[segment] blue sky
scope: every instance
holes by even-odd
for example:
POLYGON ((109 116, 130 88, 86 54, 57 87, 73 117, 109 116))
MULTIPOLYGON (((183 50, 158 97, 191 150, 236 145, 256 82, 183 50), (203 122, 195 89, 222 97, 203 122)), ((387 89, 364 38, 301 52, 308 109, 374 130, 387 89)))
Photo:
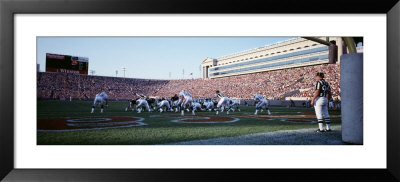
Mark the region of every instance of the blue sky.
POLYGON ((123 76, 122 67, 126 67, 126 77, 135 78, 170 79, 169 75, 171 72, 171 79, 179 79, 183 78, 182 71, 184 68, 185 78, 193 78, 188 74, 193 73, 194 78, 200 77, 200 71, 199 69, 201 61, 208 57, 216 58, 238 52, 271 44, 277 42, 293 38, 294 37, 37 37, 37 61, 40 65, 40 71, 45 71, 45 57, 46 53, 66 54, 67 55, 89 57, 89 70, 95 70, 95 75, 108 76, 114 76, 117 69, 119 78, 123 76))

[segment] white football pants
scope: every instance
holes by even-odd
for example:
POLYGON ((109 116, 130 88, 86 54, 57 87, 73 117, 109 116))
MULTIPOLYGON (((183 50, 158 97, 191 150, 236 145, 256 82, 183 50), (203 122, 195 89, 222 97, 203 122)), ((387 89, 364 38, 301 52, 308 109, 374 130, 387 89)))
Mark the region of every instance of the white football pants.
POLYGON ((316 116, 319 124, 320 123, 324 122, 323 121, 324 118, 326 123, 330 123, 330 117, 328 111, 328 99, 325 97, 318 97, 315 101, 314 105, 315 109, 316 116))

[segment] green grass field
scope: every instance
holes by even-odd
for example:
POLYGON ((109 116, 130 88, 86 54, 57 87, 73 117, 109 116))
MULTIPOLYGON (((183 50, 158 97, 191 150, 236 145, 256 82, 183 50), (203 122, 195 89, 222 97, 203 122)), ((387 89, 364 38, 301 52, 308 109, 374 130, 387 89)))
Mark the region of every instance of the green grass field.
MULTIPOLYGON (((160 113, 158 112, 146 112, 138 113, 129 111, 125 113, 125 108, 128 103, 120 101, 110 102, 104 113, 100 113, 100 109, 98 106, 94 114, 90 113, 92 101, 38 101, 37 114, 38 119, 45 118, 74 118, 96 116, 131 116, 142 117, 147 125, 138 127, 122 128, 95 130, 51 132, 37 132, 37 145, 140 145, 161 144, 173 142, 177 142, 220 137, 227 137, 282 130, 293 130, 307 128, 316 128, 318 124, 306 123, 283 122, 279 117, 269 120, 262 118, 251 118, 245 116, 253 114, 255 110, 255 106, 241 107, 241 112, 233 112, 228 116, 239 118, 239 121, 232 123, 182 123, 170 122, 176 118, 164 117, 168 115, 177 115, 177 113, 167 112, 160 113)), ((314 112, 313 108, 302 108, 270 107, 273 116, 279 116, 279 114, 286 113, 300 119, 304 119, 301 113, 310 113, 314 112)), ((215 115, 215 112, 197 112, 197 115, 211 116, 215 115)), ((341 125, 340 118, 332 118, 332 125, 341 125)), ((331 116, 336 116, 340 115, 340 111, 330 111, 331 116)), ((226 112, 220 114, 220 116, 226 116, 226 112)), ((191 113, 186 112, 187 117, 191 115, 191 113)), ((265 111, 262 115, 266 115, 265 111)), ((316 120, 315 118, 310 120, 316 120)))

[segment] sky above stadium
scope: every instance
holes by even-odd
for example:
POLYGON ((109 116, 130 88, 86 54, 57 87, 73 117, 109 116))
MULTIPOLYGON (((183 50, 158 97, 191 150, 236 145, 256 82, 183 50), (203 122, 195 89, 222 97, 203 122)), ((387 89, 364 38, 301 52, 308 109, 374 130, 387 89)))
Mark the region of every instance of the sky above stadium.
POLYGON ((206 57, 215 58, 259 47, 294 38, 295 37, 37 37, 37 63, 40 64, 40 71, 45 71, 46 53, 62 54, 89 58, 89 75, 91 70, 95 71, 94 75, 105 76, 116 76, 116 70, 118 70, 117 77, 123 77, 122 67, 126 67, 125 77, 134 78, 165 79, 199 78, 201 75, 200 67, 201 63, 206 57))

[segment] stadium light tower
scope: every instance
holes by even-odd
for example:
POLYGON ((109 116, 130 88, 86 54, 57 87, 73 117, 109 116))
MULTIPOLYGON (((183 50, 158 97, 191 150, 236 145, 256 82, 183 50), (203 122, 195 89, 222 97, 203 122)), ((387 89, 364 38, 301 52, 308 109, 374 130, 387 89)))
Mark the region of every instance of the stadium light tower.
POLYGON ((126 67, 123 67, 121 68, 124 73, 124 79, 125 77, 126 67))
POLYGON ((116 76, 116 78, 118 74, 118 70, 115 71, 116 76))
POLYGON ((203 66, 199 65, 199 78, 203 77, 202 76, 202 67, 203 66))

